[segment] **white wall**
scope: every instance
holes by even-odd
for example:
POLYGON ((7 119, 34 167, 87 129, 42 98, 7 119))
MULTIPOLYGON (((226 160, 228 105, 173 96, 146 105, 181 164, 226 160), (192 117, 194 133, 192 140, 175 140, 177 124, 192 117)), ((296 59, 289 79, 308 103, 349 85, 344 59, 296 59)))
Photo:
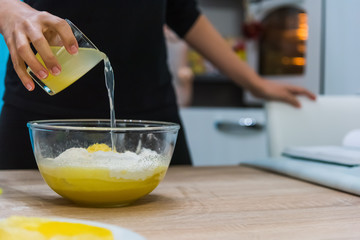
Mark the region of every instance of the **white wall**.
POLYGON ((242 16, 242 6, 241 1, 237 0, 198 0, 199 7, 202 12, 212 23, 215 27, 224 37, 228 37, 241 36, 242 16))
POLYGON ((325 0, 325 19, 326 17, 325 36, 324 75, 324 94, 349 94, 360 93, 360 18, 360 0, 325 0))

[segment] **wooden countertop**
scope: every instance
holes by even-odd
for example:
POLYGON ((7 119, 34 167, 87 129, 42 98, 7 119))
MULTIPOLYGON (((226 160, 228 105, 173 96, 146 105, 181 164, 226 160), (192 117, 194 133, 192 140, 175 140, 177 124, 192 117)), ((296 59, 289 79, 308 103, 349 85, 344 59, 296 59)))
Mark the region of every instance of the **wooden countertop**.
POLYGON ((3 190, 0 200, 0 218, 5 218, 13 215, 32 216, 51 216, 82 219, 102 222, 117 225, 135 231, 150 240, 175 239, 224 239, 228 240, 249 239, 264 239, 268 240, 295 239, 307 240, 316 239, 360 239, 360 201, 359 197, 302 181, 264 171, 242 166, 230 166, 228 167, 171 167, 162 183, 149 195, 139 200, 132 205, 120 208, 86 208, 75 205, 60 197, 47 186, 37 171, 32 170, 14 171, 16 170, 0 171, 0 186, 3 190))

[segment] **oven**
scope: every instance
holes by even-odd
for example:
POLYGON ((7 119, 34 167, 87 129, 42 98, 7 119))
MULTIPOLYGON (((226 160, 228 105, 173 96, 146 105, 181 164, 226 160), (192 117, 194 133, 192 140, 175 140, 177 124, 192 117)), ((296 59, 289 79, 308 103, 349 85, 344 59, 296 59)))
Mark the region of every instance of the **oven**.
MULTIPOLYGON (((321 93, 322 84, 321 79, 322 66, 321 61, 323 26, 323 0, 244 0, 244 16, 242 28, 246 43, 247 62, 253 68, 263 77, 270 80, 288 84, 292 84, 302 86, 317 94, 321 93)), ((252 97, 247 91, 244 95, 245 102, 249 104, 261 101, 252 97)))

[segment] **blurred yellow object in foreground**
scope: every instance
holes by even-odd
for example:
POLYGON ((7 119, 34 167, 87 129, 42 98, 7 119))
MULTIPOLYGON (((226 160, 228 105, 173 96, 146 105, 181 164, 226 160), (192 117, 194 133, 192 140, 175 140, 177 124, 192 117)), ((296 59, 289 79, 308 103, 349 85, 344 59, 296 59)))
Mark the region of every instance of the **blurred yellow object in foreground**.
POLYGON ((1 221, 0 222, 0 240, 14 240, 12 239, 20 240, 26 239, 27 240, 49 240, 53 239, 70 240, 112 240, 114 239, 111 231, 105 228, 79 223, 75 223, 58 221, 50 219, 34 217, 29 217, 13 216, 1 221))
POLYGON ((0 195, 1 195, 3 191, 0 187, 0 195))

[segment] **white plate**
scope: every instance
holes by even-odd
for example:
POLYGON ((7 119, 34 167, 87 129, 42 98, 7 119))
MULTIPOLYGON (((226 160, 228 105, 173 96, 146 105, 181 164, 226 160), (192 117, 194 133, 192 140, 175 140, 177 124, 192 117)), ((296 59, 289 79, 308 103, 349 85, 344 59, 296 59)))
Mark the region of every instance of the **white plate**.
POLYGON ((98 227, 101 227, 107 229, 111 231, 115 240, 125 240, 123 239, 130 240, 146 240, 144 237, 130 230, 114 225, 93 221, 84 220, 67 218, 49 217, 40 217, 42 218, 49 219, 55 221, 65 222, 76 223, 80 223, 98 227))

